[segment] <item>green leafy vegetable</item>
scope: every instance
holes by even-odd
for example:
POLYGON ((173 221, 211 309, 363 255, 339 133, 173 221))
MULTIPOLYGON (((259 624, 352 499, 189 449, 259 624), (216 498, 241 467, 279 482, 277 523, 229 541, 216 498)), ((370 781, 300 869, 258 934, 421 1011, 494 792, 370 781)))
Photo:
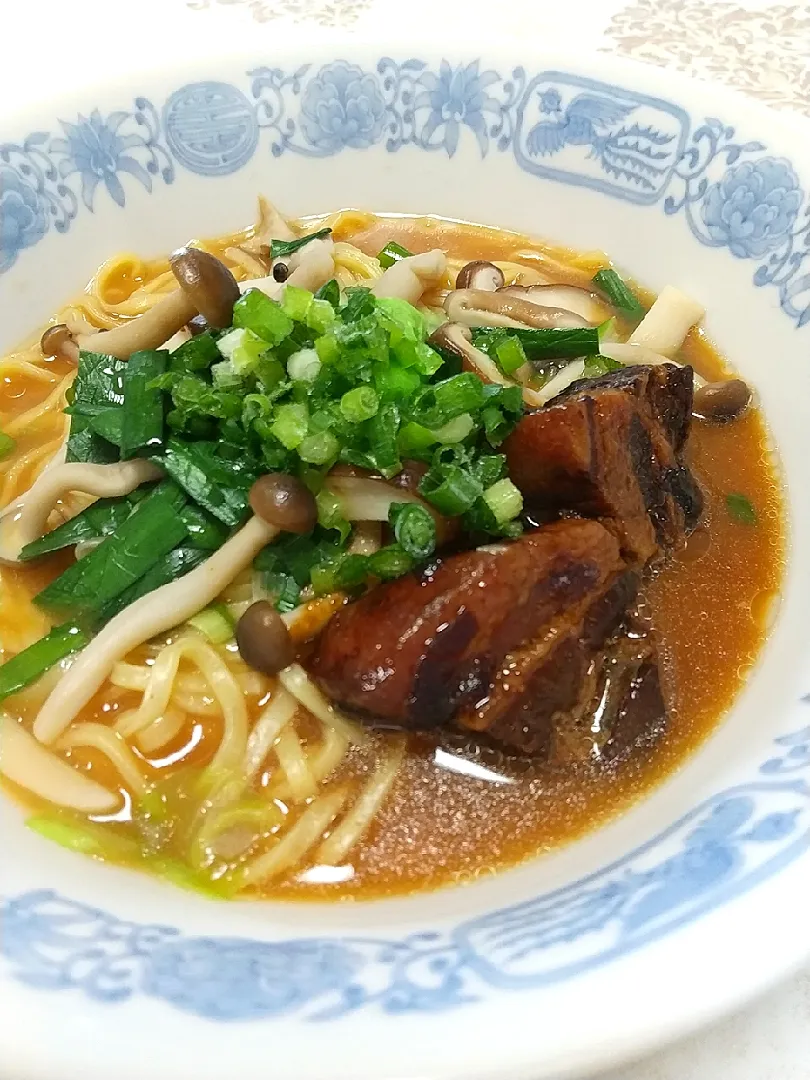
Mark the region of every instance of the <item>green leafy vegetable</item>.
POLYGON ((599 334, 597 328, 567 329, 543 328, 539 329, 517 328, 507 330, 482 328, 473 331, 473 344, 480 349, 497 360, 497 349, 507 337, 513 337, 520 343, 528 361, 544 361, 573 358, 599 353, 599 334))
POLYGON ((0 666, 0 700, 18 692, 34 682, 49 669, 71 654, 85 647, 90 642, 90 634, 82 628, 72 623, 66 623, 53 629, 46 635, 0 666))
POLYGON ((208 370, 221 356, 215 338, 209 330, 191 338, 182 344, 170 354, 169 367, 173 372, 194 373, 208 370))
POLYGON ((102 409, 96 414, 87 416, 87 425, 97 435, 120 450, 122 438, 124 409, 120 407, 115 406, 102 409))
POLYGON ((20 554, 21 561, 27 561, 82 542, 114 533, 133 512, 133 503, 124 498, 99 500, 81 513, 23 548, 20 554))
POLYGON ((76 614, 97 617, 107 603, 134 584, 151 567, 186 537, 187 529, 179 514, 186 500, 184 492, 172 481, 164 481, 139 503, 133 513, 120 527, 115 535, 109 537, 83 558, 72 565, 37 595, 36 603, 45 608, 70 611, 76 614))
POLYGON ((206 551, 213 551, 218 549, 227 538, 227 531, 221 523, 196 506, 188 504, 181 510, 180 515, 188 531, 188 546, 206 551))
POLYGON ((79 361, 77 375, 72 388, 72 401, 66 411, 71 417, 66 460, 96 463, 110 463, 118 460, 118 449, 93 430, 91 420, 112 407, 121 407, 124 401, 124 382, 125 362, 103 354, 82 351, 79 361))
POLYGON ((288 257, 315 239, 323 239, 331 235, 331 228, 325 227, 315 232, 295 239, 291 241, 286 241, 275 239, 271 240, 270 253, 271 260, 288 257))
POLYGON ((624 316, 632 321, 640 321, 646 313, 645 309, 633 292, 616 271, 611 268, 606 268, 597 272, 593 279, 594 284, 601 289, 612 305, 624 316))
POLYGON ((223 457, 219 444, 204 441, 187 443, 173 437, 168 443, 164 453, 157 460, 188 496, 226 525, 232 527, 239 525, 247 514, 249 490, 259 473, 254 462, 231 461, 223 457))
POLYGON ((409 251, 401 245, 394 241, 389 241, 379 253, 377 257, 382 267, 386 269, 405 258, 411 257, 413 253, 409 251))
POLYGON ((174 549, 160 559, 133 585, 106 604, 99 614, 96 623, 97 627, 101 627, 132 603, 151 592, 178 579, 203 562, 208 556, 208 552, 202 549, 182 546, 174 549))
POLYGON ((162 392, 152 386, 153 381, 165 372, 170 354, 165 350, 143 350, 132 354, 126 366, 124 374, 124 400, 120 430, 120 443, 121 457, 125 459, 137 456, 151 456, 162 451, 164 440, 164 400, 162 392))
POLYGON ((749 526, 755 526, 758 522, 758 516, 755 508, 751 501, 743 494, 739 493, 730 493, 726 495, 726 507, 731 518, 738 523, 749 526))

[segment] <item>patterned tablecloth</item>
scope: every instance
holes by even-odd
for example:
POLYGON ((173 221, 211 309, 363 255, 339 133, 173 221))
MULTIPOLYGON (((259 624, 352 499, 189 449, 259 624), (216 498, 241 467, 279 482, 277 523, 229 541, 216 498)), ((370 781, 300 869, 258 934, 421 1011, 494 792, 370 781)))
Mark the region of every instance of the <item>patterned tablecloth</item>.
MULTIPOLYGON (((18 94, 22 88, 30 99, 48 91, 31 67, 32 54, 39 70, 57 63, 62 85, 81 82, 89 68, 94 81, 121 64, 117 51, 97 45, 117 39, 126 22, 129 55, 145 45, 153 55, 158 43, 171 43, 176 57, 213 33, 224 37, 267 33, 269 41, 282 24, 316 37, 324 27, 355 35, 403 23, 422 27, 438 41, 448 41, 480 24, 490 28, 497 17, 501 33, 548 44, 574 42, 582 48, 620 54, 726 83, 781 109, 792 109, 810 115, 810 3, 775 4, 762 0, 549 0, 509 0, 508 4, 493 5, 490 0, 144 0, 125 8, 108 0, 33 0, 12 2, 0 14, 0 93, 18 94), (92 63, 71 68, 64 58, 78 56, 93 38, 92 63)), ((746 1012, 643 1063, 611 1073, 602 1080, 810 1080, 810 970, 806 970, 746 1012)))

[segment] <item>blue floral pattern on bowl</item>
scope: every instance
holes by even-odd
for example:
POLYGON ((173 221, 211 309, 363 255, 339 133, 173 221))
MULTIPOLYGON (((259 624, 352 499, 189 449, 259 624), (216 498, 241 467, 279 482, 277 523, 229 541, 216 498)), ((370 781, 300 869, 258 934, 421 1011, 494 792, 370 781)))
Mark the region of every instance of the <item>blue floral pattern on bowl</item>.
POLYGON ((376 79, 355 65, 340 60, 321 69, 308 83, 301 102, 300 126, 306 140, 319 152, 331 155, 344 148, 365 149, 377 143, 383 130, 385 105, 376 79))
POLYGON ((781 245, 794 228, 802 201, 802 194, 797 175, 786 160, 765 157, 755 161, 747 161, 728 170, 721 180, 707 190, 702 207, 702 216, 711 239, 719 245, 729 247, 733 254, 741 258, 759 259, 781 245))
POLYGON ((79 990, 95 1001, 114 1004, 142 994, 203 1018, 219 1021, 265 1020, 297 1013, 307 1020, 333 1019, 370 1006, 391 1014, 438 1011, 481 1000, 491 988, 518 990, 551 985, 593 969, 632 952, 746 892, 810 849, 810 726, 776 739, 776 753, 765 761, 754 779, 710 798, 640 848, 586 878, 551 893, 462 922, 450 931, 423 933, 396 939, 365 937, 320 938, 273 941, 185 936, 174 927, 133 923, 44 889, 0 901, 0 953, 14 978, 39 990, 79 990))
POLYGON ((314 158, 379 148, 395 153, 407 146, 454 156, 466 152, 511 154, 520 170, 547 180, 588 187, 639 205, 660 205, 668 216, 682 213, 694 236, 704 245, 727 248, 735 257, 760 262, 753 276, 755 286, 775 285, 783 312, 800 328, 810 323, 810 201, 789 161, 770 155, 762 142, 737 140, 735 130, 714 117, 695 124, 678 104, 568 73, 544 70, 531 78, 520 65, 505 75, 475 59, 459 63, 444 59, 433 69, 417 57, 399 61, 385 57, 371 71, 339 58, 316 69, 307 63, 290 72, 266 65, 247 72, 247 90, 215 80, 184 85, 172 93, 160 109, 145 97, 138 98, 131 109, 61 121, 61 134, 34 133, 19 143, 0 143, 0 273, 10 268, 23 251, 39 242, 52 227, 65 232, 81 203, 92 213, 101 187, 121 207, 128 197, 127 176, 149 193, 157 176, 172 184, 176 164, 200 176, 221 177, 244 167, 263 146, 276 158, 288 152, 314 158))

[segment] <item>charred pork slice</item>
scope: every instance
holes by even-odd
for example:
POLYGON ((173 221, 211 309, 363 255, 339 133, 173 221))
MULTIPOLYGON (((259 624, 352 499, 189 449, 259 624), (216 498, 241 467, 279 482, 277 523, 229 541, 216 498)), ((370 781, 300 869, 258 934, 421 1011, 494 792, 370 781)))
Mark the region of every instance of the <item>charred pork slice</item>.
POLYGON ((548 751, 556 717, 580 702, 587 668, 634 599, 638 581, 622 559, 616 538, 598 522, 571 519, 552 523, 499 550, 463 552, 436 562, 420 574, 412 574, 378 587, 337 614, 324 631, 310 669, 333 700, 357 715, 383 726, 422 730, 451 727, 485 734, 514 749, 531 754, 548 751))
POLYGON ((604 520, 618 535, 624 556, 635 565, 645 565, 661 551, 671 548, 695 528, 702 512, 702 495, 682 457, 690 426, 693 372, 691 368, 668 365, 628 367, 599 378, 576 382, 545 408, 525 416, 505 444, 510 476, 523 493, 529 508, 544 514, 569 511, 604 520))

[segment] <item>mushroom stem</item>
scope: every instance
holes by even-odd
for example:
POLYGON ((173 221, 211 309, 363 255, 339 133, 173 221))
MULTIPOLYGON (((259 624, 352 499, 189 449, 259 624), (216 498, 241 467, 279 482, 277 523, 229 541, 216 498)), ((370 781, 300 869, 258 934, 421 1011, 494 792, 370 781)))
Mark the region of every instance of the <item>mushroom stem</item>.
MULTIPOLYGON (((428 343, 452 353, 461 359, 463 368, 476 374, 485 382, 505 386, 517 385, 505 377, 491 358, 472 344, 470 330, 465 326, 450 322, 440 326, 429 338, 428 343)), ((540 408, 545 402, 540 394, 528 386, 522 386, 524 404, 534 408, 540 408)))
POLYGON ((445 253, 437 248, 428 252, 408 257, 397 262, 387 269, 370 290, 379 298, 399 298, 415 305, 426 290, 439 284, 446 272, 447 261, 445 253))
POLYGON ((463 289, 450 292, 445 301, 445 310, 451 322, 476 327, 582 328, 590 325, 586 320, 570 311, 559 307, 545 307, 506 291, 490 292, 478 289, 463 289))
POLYGON ((75 340, 79 349, 107 354, 125 360, 135 351, 158 347, 168 340, 199 312, 181 288, 166 296, 144 313, 112 329, 89 335, 79 335, 75 340))
POLYGON ((45 701, 34 723, 33 733, 40 742, 50 744, 60 737, 107 678, 114 664, 135 647, 183 622, 212 602, 245 567, 249 566, 260 550, 278 536, 279 530, 254 516, 207 560, 184 576, 147 594, 127 607, 107 624, 78 657, 45 701))
POLYGON ((162 477, 162 471, 155 465, 142 458, 113 464, 98 464, 73 462, 44 469, 28 491, 7 507, 0 516, 0 562, 13 563, 19 561, 20 550, 43 534, 49 516, 57 500, 72 490, 100 497, 113 497, 127 495, 141 484, 162 477))

